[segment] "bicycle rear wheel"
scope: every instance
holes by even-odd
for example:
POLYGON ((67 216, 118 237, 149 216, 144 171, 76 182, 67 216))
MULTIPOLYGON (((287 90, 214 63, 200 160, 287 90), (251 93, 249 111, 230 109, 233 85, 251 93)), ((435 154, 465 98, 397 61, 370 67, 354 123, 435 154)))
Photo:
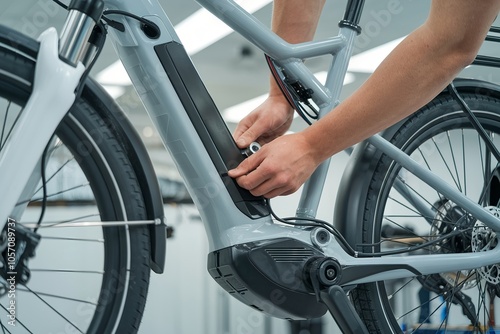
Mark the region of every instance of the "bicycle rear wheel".
MULTIPOLYGON (((442 273, 403 280, 387 281, 357 286, 350 294, 355 306, 371 333, 400 333, 404 331, 418 333, 488 333, 495 328, 495 317, 500 320, 500 266, 494 265, 487 268, 442 273)), ((360 248, 365 252, 383 251, 420 245, 456 231, 461 232, 406 255, 440 253, 460 253, 475 252, 490 249, 496 245, 496 236, 480 222, 474 219, 463 209, 401 167, 387 156, 382 155, 378 160, 365 195, 365 207, 363 220, 359 227, 359 244, 366 244, 360 248)), ((442 95, 400 124, 391 141, 418 162, 440 176, 447 182, 498 216, 500 212, 500 168, 499 163, 455 101, 449 95, 442 95)), ((500 100, 490 96, 464 93, 463 97, 483 126, 495 147, 500 148, 500 100)))
MULTIPOLYGON (((106 221, 146 220, 144 200, 136 176, 127 155, 115 134, 110 120, 103 117, 102 111, 93 107, 106 108, 104 103, 88 104, 86 90, 80 97, 59 126, 47 147, 44 166, 45 176, 30 192, 29 198, 20 198, 14 214, 16 221, 16 244, 24 242, 34 249, 33 256, 21 265, 15 285, 10 284, 5 270, 0 270, 0 332, 19 333, 137 333, 146 300, 150 271, 149 262, 150 256, 149 229, 145 226, 106 226, 106 221), (61 227, 81 221, 102 222, 102 226, 86 227, 61 227)), ((0 150, 8 138, 10 132, 30 95, 35 61, 19 40, 11 41, 0 40, 0 150)), ((2 268, 6 268, 6 244, 3 238, 0 247, 2 268)), ((9 36, 24 38, 12 32, 9 36)), ((4 229, 2 236, 7 237, 4 229)))

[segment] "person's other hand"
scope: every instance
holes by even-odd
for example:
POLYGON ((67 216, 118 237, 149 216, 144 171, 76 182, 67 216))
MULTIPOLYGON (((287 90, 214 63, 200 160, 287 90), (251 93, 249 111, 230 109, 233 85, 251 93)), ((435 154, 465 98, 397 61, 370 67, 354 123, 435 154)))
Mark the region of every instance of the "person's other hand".
POLYGON ((293 110, 288 103, 282 96, 269 96, 262 104, 239 122, 233 136, 239 148, 245 148, 255 141, 262 145, 270 142, 276 138, 284 134, 289 128, 293 119, 293 110))
POLYGON ((321 161, 315 158, 313 148, 304 138, 301 133, 282 136, 265 145, 257 152, 246 159, 237 167, 229 171, 229 176, 235 178, 238 184, 242 187, 248 190, 255 196, 263 196, 267 198, 271 198, 281 195, 288 195, 298 190, 314 171, 321 161))

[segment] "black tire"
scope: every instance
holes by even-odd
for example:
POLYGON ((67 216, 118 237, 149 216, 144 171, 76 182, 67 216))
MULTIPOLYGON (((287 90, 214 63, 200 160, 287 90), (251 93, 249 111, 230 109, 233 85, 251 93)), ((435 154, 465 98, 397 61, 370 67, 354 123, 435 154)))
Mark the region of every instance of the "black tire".
MULTIPOLYGON (((499 299, 500 266, 455 273, 444 273, 405 280, 389 281, 360 285, 351 292, 352 302, 371 333, 396 333, 418 331, 446 333, 448 329, 465 330, 469 333, 486 333, 488 328, 490 302, 499 309, 499 299), (474 308, 464 307, 451 301, 451 297, 472 301, 474 308), (489 294, 490 289, 494 297, 490 299, 489 294), (448 289, 447 297, 443 292, 448 289)), ((387 156, 383 155, 374 163, 375 169, 365 195, 366 203, 358 243, 367 244, 381 243, 376 247, 360 247, 365 253, 419 244, 445 234, 457 227, 464 231, 455 237, 407 255, 427 253, 471 252, 480 250, 479 242, 481 228, 488 241, 495 243, 493 236, 459 207, 409 173, 387 156), (420 198, 433 213, 433 217, 424 216, 394 188, 395 178, 405 178, 405 189, 420 198)), ((458 105, 449 95, 441 95, 402 123, 392 138, 391 142, 474 200, 497 214, 500 195, 498 162, 479 136, 458 105)), ((490 96, 470 93, 463 97, 491 138, 495 147, 500 148, 500 100, 490 96)))
MULTIPOLYGON (((34 258, 29 259, 27 267, 32 271, 28 283, 17 283, 15 297, 0 293, 0 312, 9 313, 8 304, 15 298, 16 306, 15 316, 16 326, 14 332, 53 333, 65 332, 86 333, 137 333, 147 297, 150 272, 149 262, 150 256, 149 230, 147 226, 81 227, 54 227, 58 222, 79 221, 103 221, 146 220, 146 212, 143 196, 133 168, 123 148, 103 110, 94 109, 86 99, 87 94, 85 89, 55 132, 47 153, 46 174, 46 202, 40 199, 44 197, 41 182, 29 200, 19 199, 22 216, 15 217, 19 224, 37 223, 44 206, 45 210, 40 227, 35 230, 42 236, 34 258), (74 216, 82 211, 85 216, 74 216)), ((35 46, 36 42, 12 32, 14 42, 0 39, 0 149, 8 137, 9 131, 30 95, 35 63, 34 58, 25 43, 35 46)), ((13 330, 5 314, 0 316, 0 329, 13 330)), ((104 103, 93 104, 105 108, 104 103)))

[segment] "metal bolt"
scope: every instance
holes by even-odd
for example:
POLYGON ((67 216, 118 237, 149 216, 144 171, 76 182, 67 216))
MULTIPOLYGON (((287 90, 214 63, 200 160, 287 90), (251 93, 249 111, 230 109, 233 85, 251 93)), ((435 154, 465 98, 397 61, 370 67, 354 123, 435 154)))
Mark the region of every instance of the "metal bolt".
POLYGON ((326 271, 326 277, 329 279, 334 279, 336 276, 336 270, 333 268, 328 268, 326 271))

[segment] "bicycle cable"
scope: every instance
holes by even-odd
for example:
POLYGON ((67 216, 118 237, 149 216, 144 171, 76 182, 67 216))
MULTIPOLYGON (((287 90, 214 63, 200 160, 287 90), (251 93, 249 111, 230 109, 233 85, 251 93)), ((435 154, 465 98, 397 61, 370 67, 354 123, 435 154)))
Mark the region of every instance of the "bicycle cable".
POLYGON ((266 202, 271 214, 274 219, 284 224, 296 226, 322 227, 326 229, 336 237, 339 241, 343 247, 350 255, 355 256, 356 252, 350 245, 340 232, 331 224, 325 221, 316 218, 294 217, 288 217, 282 218, 277 215, 272 208, 270 199, 265 199, 266 202), (302 222, 296 222, 300 220, 302 222))
POLYGON ((116 29, 123 32, 125 28, 123 24, 113 20, 112 20, 105 16, 114 14, 129 17, 133 19, 138 21, 143 24, 142 29, 147 35, 149 37, 153 38, 157 38, 160 34, 160 28, 153 22, 149 20, 139 16, 126 11, 118 10, 105 10, 103 13, 102 18, 106 23, 116 29), (147 29, 152 29, 152 31, 146 32, 147 29))
POLYGON ((42 193, 42 197, 41 210, 38 221, 36 224, 37 228, 34 228, 34 232, 36 233, 39 228, 40 227, 45 214, 47 203, 48 194, 47 193, 47 187, 46 182, 47 184, 46 175, 46 159, 49 147, 50 142, 52 142, 53 135, 50 141, 49 139, 49 144, 47 144, 42 154, 41 161, 40 166, 41 164, 41 171, 42 193))
POLYGON ((299 92, 305 95, 309 95, 312 94, 311 91, 303 87, 300 83, 295 83, 299 86, 295 89, 280 76, 277 66, 274 61, 270 56, 266 54, 265 57, 267 63, 273 77, 280 90, 290 105, 298 114, 308 125, 312 125, 312 122, 309 118, 316 120, 319 118, 319 113, 311 104, 306 96, 301 97, 299 92), (306 105, 310 110, 306 110, 299 101, 306 105))
POLYGON ((90 73, 91 70, 95 64, 101 53, 103 49, 106 40, 107 30, 103 23, 99 21, 96 25, 92 34, 94 37, 93 45, 94 44, 96 48, 96 52, 91 61, 86 67, 84 72, 81 77, 79 85, 76 92, 76 98, 78 98, 82 92, 85 85, 85 81, 90 73), (100 31, 97 30, 100 29, 100 31))
MULTIPOLYGON (((322 227, 326 229, 336 237, 340 244, 349 255, 359 258, 375 257, 379 257, 391 255, 396 255, 413 252, 433 245, 441 242, 444 240, 467 232, 470 228, 463 230, 456 230, 427 242, 421 244, 389 251, 374 252, 370 253, 356 251, 336 228, 331 224, 323 220, 315 218, 295 217, 287 217, 283 218, 278 216, 271 207, 270 199, 265 199, 267 205, 273 218, 281 223, 294 226, 318 227, 322 227), (305 221, 303 222, 296 222, 298 221, 305 221)), ((357 247, 377 246, 384 242, 392 240, 384 240, 373 244, 357 244, 357 247)))
POLYGON ((63 3, 62 1, 56 0, 51 0, 61 7, 66 10, 68 10, 68 6, 63 3))

